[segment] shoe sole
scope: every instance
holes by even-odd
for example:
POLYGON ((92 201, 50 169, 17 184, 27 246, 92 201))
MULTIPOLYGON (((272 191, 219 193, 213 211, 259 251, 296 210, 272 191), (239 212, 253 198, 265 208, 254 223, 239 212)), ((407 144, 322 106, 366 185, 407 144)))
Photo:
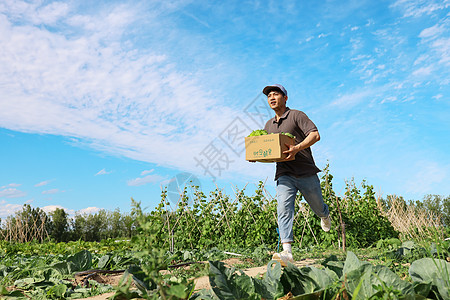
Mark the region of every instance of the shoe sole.
MULTIPOLYGON (((274 255, 272 258, 272 260, 274 260, 280 263, 282 267, 286 267, 287 265, 287 263, 280 258, 282 257, 276 256, 274 255)), ((294 264, 294 262, 292 261, 290 262, 294 264)))

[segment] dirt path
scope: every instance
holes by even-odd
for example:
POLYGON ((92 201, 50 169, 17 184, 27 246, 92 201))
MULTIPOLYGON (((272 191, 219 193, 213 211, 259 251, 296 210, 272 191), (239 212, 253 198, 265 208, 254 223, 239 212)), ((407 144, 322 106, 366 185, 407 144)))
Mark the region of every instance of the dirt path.
MULTIPOLYGON (((244 273, 251 277, 255 277, 259 275, 262 275, 266 272, 267 266, 261 266, 257 267, 245 269, 241 269, 244 273)), ((195 279, 195 290, 210 289, 209 278, 208 276, 205 276, 195 279)), ((117 275, 113 275, 99 276, 98 281, 101 282, 108 283, 113 285, 117 285, 122 275, 118 273, 117 275)), ((311 266, 315 264, 317 260, 311 259, 305 259, 294 262, 297 267, 311 266)), ((114 295, 114 291, 109 293, 82 299, 97 300, 105 300, 114 295)), ((229 259, 224 261, 227 265, 231 266, 237 264, 242 262, 237 259, 229 259)), ((81 299, 74 299, 77 300, 83 300, 81 299)))

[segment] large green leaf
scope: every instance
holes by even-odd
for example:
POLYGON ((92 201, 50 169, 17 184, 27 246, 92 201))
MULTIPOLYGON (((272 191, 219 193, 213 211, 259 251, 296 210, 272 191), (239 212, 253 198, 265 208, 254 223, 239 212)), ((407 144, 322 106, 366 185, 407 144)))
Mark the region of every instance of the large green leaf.
POLYGON ((331 285, 338 279, 335 273, 327 269, 324 270, 313 267, 305 267, 300 269, 292 264, 288 264, 285 268, 281 280, 285 291, 291 291, 295 296, 311 294, 311 296, 318 294, 316 292, 327 289, 331 285))
POLYGON ((442 299, 450 299, 450 263, 446 262, 445 260, 429 258, 425 258, 414 261, 410 266, 409 273, 413 281, 421 283, 432 283, 432 289, 436 295, 442 299))
POLYGON ((272 260, 267 264, 267 270, 262 279, 254 278, 256 291, 262 298, 267 299, 277 299, 284 295, 283 288, 280 280, 282 272, 280 263, 276 261, 272 260))
POLYGON ((314 280, 318 287, 322 289, 329 287, 333 283, 338 280, 336 274, 328 269, 324 269, 324 270, 313 267, 306 267, 301 270, 306 274, 313 280, 314 280))
POLYGON ((335 255, 331 255, 322 262, 322 265, 332 271, 336 274, 338 278, 341 278, 343 274, 344 262, 340 261, 335 255))
POLYGON ((82 271, 91 269, 92 265, 92 256, 90 252, 86 250, 83 250, 67 258, 67 262, 72 262, 73 264, 73 271, 77 272, 78 271, 82 271))
POLYGON ((190 300, 216 300, 219 298, 210 290, 203 289, 198 292, 192 295, 189 299, 190 300))
POLYGON ((344 264, 343 272, 342 276, 360 268, 363 265, 367 265, 370 263, 366 262, 361 262, 353 252, 349 251, 347 251, 347 255, 346 260, 344 264))
POLYGON ((345 284, 347 291, 351 294, 354 299, 367 299, 372 295, 376 293, 376 291, 373 287, 371 281, 371 275, 373 266, 369 264, 365 264, 360 266, 360 267, 349 272, 344 275, 346 277, 345 284))
POLYGON ((53 272, 52 276, 53 275, 55 275, 54 272, 56 272, 60 274, 61 275, 69 275, 78 270, 75 269, 77 269, 74 263, 73 262, 69 262, 65 261, 67 262, 59 262, 51 265, 49 269, 49 270, 53 272))
POLYGON ((284 271, 281 277, 281 282, 283 286, 285 291, 290 291, 294 295, 301 295, 305 294, 310 293, 321 288, 314 280, 307 275, 307 272, 304 272, 291 263, 287 263, 289 264, 284 268, 284 271))
POLYGON ((414 282, 413 284, 416 295, 420 295, 426 297, 428 296, 431 290, 432 286, 431 281, 430 283, 418 282, 414 282))
POLYGON ((367 264, 363 264, 358 268, 353 270, 346 274, 346 279, 345 283, 348 291, 355 299, 367 299, 383 292, 385 287, 393 291, 399 291, 404 297, 414 297, 415 293, 413 285, 407 282, 402 280, 393 272, 388 267, 380 265, 374 266, 367 264))
POLYGON ((53 286, 47 290, 47 294, 48 296, 52 296, 58 298, 62 298, 65 294, 67 290, 67 286, 64 284, 59 284, 53 286))
POLYGON ((379 285, 381 280, 384 284, 384 285, 398 291, 400 291, 403 296, 408 296, 413 297, 415 294, 414 286, 410 282, 404 281, 396 274, 387 267, 382 265, 378 265, 374 267, 374 272, 376 279, 372 278, 372 282, 377 285, 379 285))
POLYGON ((261 297, 255 293, 255 287, 253 279, 244 273, 239 274, 235 272, 236 270, 234 267, 230 268, 226 268, 223 262, 217 261, 209 261, 210 267, 210 274, 209 278, 212 289, 217 297, 222 300, 231 299, 229 300, 240 299, 261 299, 261 297))
POLYGON ((97 265, 99 269, 103 269, 107 268, 108 264, 111 259, 111 256, 109 255, 103 255, 99 260, 97 265))

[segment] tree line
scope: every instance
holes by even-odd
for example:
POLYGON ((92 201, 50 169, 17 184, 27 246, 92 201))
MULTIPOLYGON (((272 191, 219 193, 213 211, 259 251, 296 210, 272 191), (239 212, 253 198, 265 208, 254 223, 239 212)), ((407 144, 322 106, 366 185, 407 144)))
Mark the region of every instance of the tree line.
MULTIPOLYGON (((212 243, 218 245, 222 243, 226 244, 233 240, 241 240, 240 247, 277 240, 276 227, 276 204, 274 199, 267 199, 261 181, 260 185, 253 196, 245 196, 243 191, 239 192, 234 200, 220 190, 212 191, 209 197, 197 190, 194 199, 187 199, 187 193, 182 195, 183 199, 175 210, 167 209, 166 191, 162 192, 160 204, 146 215, 155 227, 160 227, 162 237, 171 236, 172 245, 177 239, 179 246, 186 247, 204 242, 204 247, 212 243), (219 237, 223 240, 216 241, 219 237)), ((420 201, 406 201, 402 197, 388 196, 384 199, 376 198, 372 187, 364 182, 360 188, 355 185, 353 181, 347 183, 347 191, 343 197, 336 196, 331 185, 332 176, 326 169, 321 181, 323 195, 326 201, 331 207, 335 229, 331 234, 323 234, 320 230, 319 220, 311 213, 298 216, 295 228, 300 243, 333 243, 340 238, 338 225, 342 221, 347 231, 348 245, 367 247, 377 239, 400 235, 398 229, 394 230, 390 207, 395 203, 396 207, 406 211, 413 207, 412 217, 418 216, 417 211, 425 211, 425 218, 436 218, 446 235, 450 235, 450 196, 427 195, 420 201), (337 207, 338 199, 341 203, 342 216, 339 217, 337 207)), ((87 241, 99 241, 110 238, 130 238, 136 234, 135 217, 132 213, 122 213, 118 207, 114 212, 103 209, 94 213, 77 213, 72 218, 64 209, 58 208, 48 214, 40 208, 25 204, 21 210, 3 220, 0 219, 0 239, 19 242, 37 241, 41 242, 49 240, 63 242, 80 240, 87 241)), ((301 195, 298 195, 298 207, 302 208, 301 195)), ((163 243, 167 243, 167 238, 162 238, 163 243)))
POLYGON ((77 213, 72 217, 63 209, 57 207, 54 211, 47 213, 39 207, 35 208, 25 203, 21 210, 3 220, 0 219, 0 237, 4 240, 21 242, 36 241, 42 242, 47 240, 51 240, 57 242, 63 242, 80 240, 89 241, 99 241, 110 238, 129 238, 135 234, 134 218, 128 213, 122 213, 119 208, 113 211, 109 211, 102 209, 94 213, 77 213))

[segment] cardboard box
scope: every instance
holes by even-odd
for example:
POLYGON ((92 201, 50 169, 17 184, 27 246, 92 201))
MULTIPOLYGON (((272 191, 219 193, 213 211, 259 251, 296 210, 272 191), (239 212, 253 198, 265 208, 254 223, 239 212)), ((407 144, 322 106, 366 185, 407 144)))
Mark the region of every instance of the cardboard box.
MULTIPOLYGON (((268 134, 268 135, 245 137, 246 160, 252 160, 262 162, 273 162, 286 161, 287 154, 283 154, 282 152, 288 150, 288 148, 285 144, 291 145, 295 145, 295 140, 287 135, 281 134, 268 134)), ((293 160, 296 158, 294 157, 288 160, 293 160)))

